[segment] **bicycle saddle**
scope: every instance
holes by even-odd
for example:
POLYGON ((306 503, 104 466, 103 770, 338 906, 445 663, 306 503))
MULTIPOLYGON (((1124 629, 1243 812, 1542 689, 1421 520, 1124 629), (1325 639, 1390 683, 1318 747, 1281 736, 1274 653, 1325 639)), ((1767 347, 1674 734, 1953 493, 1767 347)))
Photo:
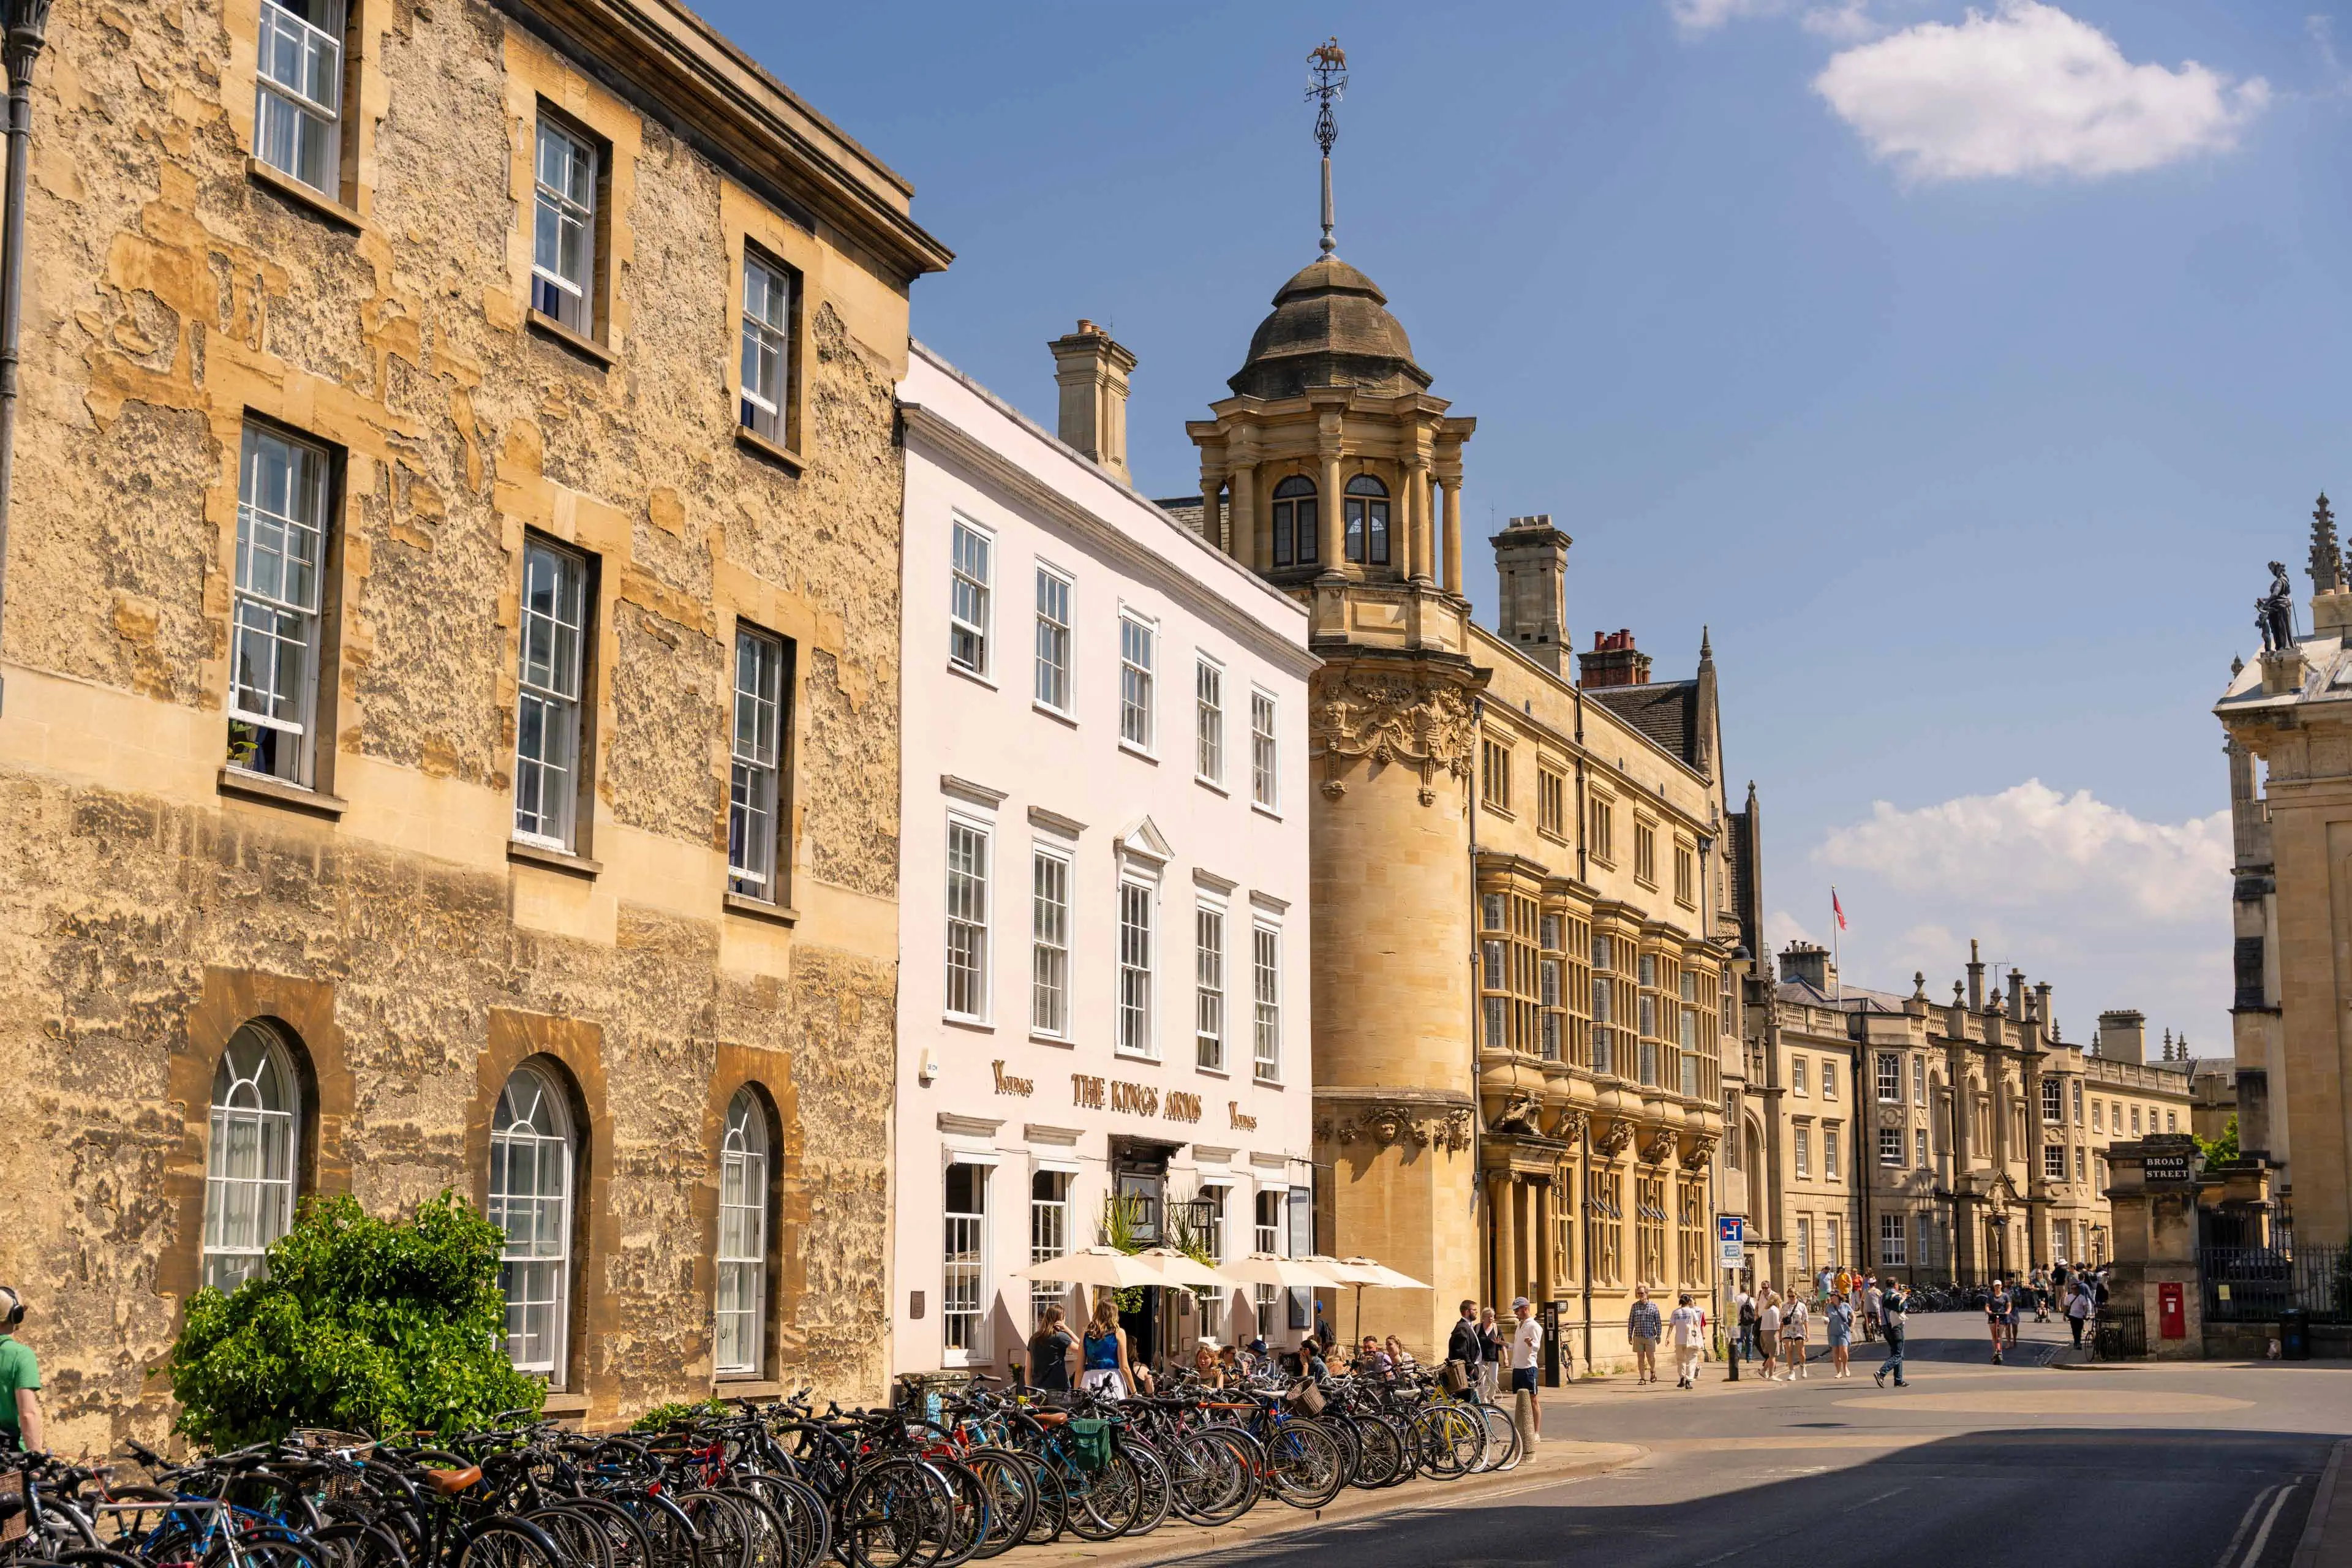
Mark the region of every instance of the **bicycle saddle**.
POLYGON ((426 1468, 424 1473, 430 1485, 444 1496, 454 1497, 470 1489, 482 1479, 483 1472, 478 1464, 459 1469, 426 1468))

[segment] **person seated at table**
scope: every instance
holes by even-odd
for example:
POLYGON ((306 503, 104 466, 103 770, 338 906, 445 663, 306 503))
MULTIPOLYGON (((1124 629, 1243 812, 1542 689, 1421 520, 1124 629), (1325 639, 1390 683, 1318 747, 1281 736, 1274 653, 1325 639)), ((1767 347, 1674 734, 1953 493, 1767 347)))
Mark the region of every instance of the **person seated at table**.
POLYGON ((1224 1385, 1224 1377, 1216 1351, 1204 1342, 1196 1348, 1192 1361, 1192 1373, 1202 1384, 1211 1389, 1222 1389, 1224 1385))
POLYGON ((1391 1375, 1395 1365, 1373 1336, 1367 1334, 1362 1337, 1355 1361, 1355 1369, 1358 1373, 1384 1376, 1391 1375))

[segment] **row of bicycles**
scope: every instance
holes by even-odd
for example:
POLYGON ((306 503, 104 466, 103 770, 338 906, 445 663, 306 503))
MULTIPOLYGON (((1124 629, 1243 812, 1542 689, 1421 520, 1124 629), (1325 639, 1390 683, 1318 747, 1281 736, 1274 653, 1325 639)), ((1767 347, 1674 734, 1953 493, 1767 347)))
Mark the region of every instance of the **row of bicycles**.
POLYGON ((519 1419, 495 1429, 404 1445, 322 1432, 177 1464, 134 1442, 125 1455, 145 1476, 30 1456, 0 1499, 0 1565, 51 1563, 80 1568, 820 1568, 829 1557, 850 1568, 950 1568, 1070 1536, 1093 1543, 1152 1531, 1172 1518, 1208 1527, 1232 1522, 1263 1502, 1319 1510, 1349 1487, 1370 1489, 1516 1468, 1521 1443, 1510 1414, 1410 1376, 1223 1389, 1180 1384, 1150 1397, 1047 1396, 975 1385, 895 1411, 817 1410, 806 1398, 728 1407, 653 1435, 594 1436, 519 1419))

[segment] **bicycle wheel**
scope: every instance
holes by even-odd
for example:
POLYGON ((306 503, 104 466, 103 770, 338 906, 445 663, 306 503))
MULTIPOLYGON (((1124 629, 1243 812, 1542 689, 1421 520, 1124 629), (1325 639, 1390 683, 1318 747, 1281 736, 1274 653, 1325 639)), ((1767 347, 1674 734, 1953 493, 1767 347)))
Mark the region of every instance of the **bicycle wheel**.
POLYGON ((1487 1404, 1479 1406, 1486 1434, 1486 1447, 1482 1468, 1495 1473, 1505 1473, 1516 1468, 1524 1456, 1522 1440, 1513 1414, 1496 1405, 1487 1404))
POLYGON ((1035 1489, 1030 1468, 1022 1457, 1008 1450, 983 1448, 966 1453, 962 1461, 979 1479, 986 1500, 984 1529, 972 1554, 976 1560, 988 1560, 1001 1554, 1026 1537, 1035 1506, 1035 1489))
POLYGON ((1328 1505, 1346 1483, 1339 1444, 1328 1428, 1311 1419, 1292 1417, 1285 1419, 1266 1438, 1270 1489, 1279 1500, 1301 1510, 1318 1510, 1328 1505))
POLYGON ((1186 1435, 1171 1447, 1167 1455, 1173 1508, 1188 1522, 1211 1527, 1226 1524, 1244 1514, 1256 1501, 1258 1490, 1254 1472, 1239 1446, 1226 1440, 1226 1435, 1202 1429, 1186 1435))
POLYGON ((409 1558, 394 1533, 378 1525, 354 1521, 337 1521, 311 1532, 310 1538, 326 1558, 331 1568, 408 1568, 409 1558))
POLYGON ((554 1542, 562 1560, 577 1568, 618 1568, 614 1552, 600 1521, 560 1505, 533 1510, 520 1516, 541 1530, 554 1542))
POLYGON ((606 1539, 615 1568, 655 1568, 654 1549, 649 1532, 628 1510, 603 1497, 583 1497, 565 1500, 564 1506, 596 1525, 606 1539))
POLYGON ((785 1531, 786 1561, 789 1568, 809 1568, 831 1552, 832 1538, 830 1516, 824 1500, 812 1486, 793 1476, 750 1474, 741 1478, 742 1485, 756 1491, 782 1521, 785 1531))
POLYGON ((458 1550, 452 1568, 566 1568, 544 1531, 520 1520, 499 1516, 472 1528, 458 1550))
POLYGON ((1484 1420, 1473 1417, 1458 1405, 1443 1404, 1431 1406, 1416 1416, 1410 1429, 1417 1460, 1423 1469, 1440 1479, 1454 1479, 1467 1473, 1485 1450, 1486 1439, 1484 1420))
POLYGON ((928 1552, 927 1528, 946 1505, 935 1476, 909 1459, 888 1459, 868 1466, 851 1484, 840 1505, 835 1531, 835 1552, 856 1568, 904 1568, 928 1552))
POLYGON ((672 1492, 672 1498, 688 1517, 702 1542, 707 1568, 754 1568, 753 1526, 739 1500, 717 1491, 697 1490, 672 1492))
POLYGON ((1352 1424, 1358 1448, 1358 1459, 1347 1484, 1366 1490, 1379 1489, 1393 1483, 1402 1464, 1403 1443, 1398 1435, 1380 1418, 1368 1416, 1356 1418, 1352 1424))
POLYGON ((112 1550, 82 1548, 60 1552, 53 1561, 62 1565, 71 1565, 75 1568, 148 1568, 137 1558, 112 1550))
POLYGON ((746 1517, 750 1531, 751 1568, 791 1568, 789 1532, 784 1518, 757 1491, 739 1484, 731 1484, 721 1489, 730 1496, 746 1517))
POLYGON ((1124 1533, 1141 1536, 1157 1529, 1165 1520, 1173 1503, 1168 1467, 1159 1450, 1147 1441, 1122 1438, 1118 1447, 1127 1451, 1138 1475, 1139 1500, 1136 1517, 1124 1533))
POLYGON ((1031 1474, 1033 1503, 1032 1520, 1023 1540, 1024 1544, 1039 1545, 1056 1542, 1066 1527, 1069 1498, 1059 1473, 1051 1465, 1032 1455, 1020 1454, 1031 1474))
POLYGON ((1112 1540, 1126 1532, 1135 1523, 1142 1505, 1141 1486, 1135 1463, 1117 1448, 1097 1470, 1063 1469, 1062 1477, 1070 1492, 1068 1531, 1085 1541, 1096 1542, 1112 1540))

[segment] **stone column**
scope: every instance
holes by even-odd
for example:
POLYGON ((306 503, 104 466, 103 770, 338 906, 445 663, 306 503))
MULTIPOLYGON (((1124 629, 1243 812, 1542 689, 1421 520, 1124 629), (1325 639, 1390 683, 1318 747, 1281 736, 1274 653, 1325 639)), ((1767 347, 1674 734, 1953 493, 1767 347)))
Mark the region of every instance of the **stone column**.
POLYGON ((1320 541, 1321 570, 1327 574, 1340 571, 1345 565, 1343 537, 1343 501, 1339 474, 1341 451, 1335 438, 1320 449, 1321 468, 1320 489, 1320 541))
POLYGON ((1488 1205, 1487 1289, 1486 1304, 1496 1306, 1499 1317, 1511 1296, 1508 1288, 1508 1252, 1511 1232, 1509 1218, 1511 1182, 1507 1174, 1495 1173, 1487 1178, 1488 1205))
POLYGON ((1429 503, 1428 490, 1429 472, 1425 459, 1417 453, 1408 457, 1402 471, 1406 515, 1402 531, 1405 546, 1402 562, 1403 575, 1410 581, 1429 582, 1433 575, 1426 524, 1429 503))
POLYGON ((1533 1273, 1536 1287, 1530 1293, 1538 1303, 1549 1302, 1558 1295, 1559 1283, 1555 1274, 1552 1241, 1555 1193, 1550 1183, 1545 1182, 1530 1187, 1534 1201, 1531 1237, 1535 1263, 1533 1273))
POLYGON ((1220 494, 1223 485, 1223 478, 1204 468, 1202 479, 1202 537, 1213 545, 1231 553, 1233 549, 1220 518, 1220 494))
POLYGON ((1463 482, 1459 479, 1439 479, 1446 496, 1446 593, 1460 593, 1463 588, 1463 482))
POLYGON ((1254 466, 1245 462, 1237 464, 1229 471, 1231 529, 1234 556, 1244 565, 1262 572, 1269 563, 1264 557, 1268 552, 1256 523, 1254 466))

